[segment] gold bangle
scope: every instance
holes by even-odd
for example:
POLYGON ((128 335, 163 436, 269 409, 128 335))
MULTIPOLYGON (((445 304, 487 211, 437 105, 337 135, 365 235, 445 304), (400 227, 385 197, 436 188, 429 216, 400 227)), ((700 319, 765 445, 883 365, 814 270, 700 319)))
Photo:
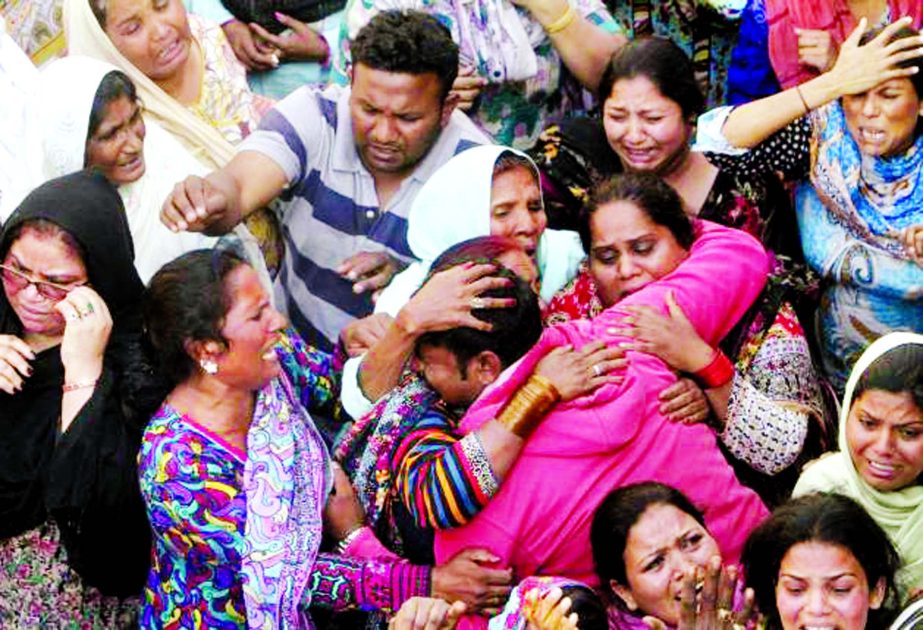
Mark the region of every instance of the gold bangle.
POLYGON ((525 384, 520 387, 498 416, 497 420, 518 437, 525 439, 532 433, 547 413, 560 399, 560 395, 552 383, 547 379, 534 373, 525 384))
POLYGON ((800 85, 796 85, 795 90, 804 108, 804 114, 808 114, 811 110, 806 101, 800 88, 800 85))
POLYGON ((552 35, 561 32, 573 23, 577 17, 577 13, 575 7, 569 0, 567 10, 558 18, 551 23, 545 26, 545 30, 548 35, 552 35))

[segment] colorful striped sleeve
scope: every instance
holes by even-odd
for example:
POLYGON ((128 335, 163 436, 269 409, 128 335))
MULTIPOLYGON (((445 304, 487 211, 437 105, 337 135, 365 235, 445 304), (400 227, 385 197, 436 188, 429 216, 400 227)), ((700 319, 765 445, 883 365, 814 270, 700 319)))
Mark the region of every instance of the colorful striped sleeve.
POLYGON ((382 561, 353 558, 327 553, 320 553, 316 561, 311 575, 310 588, 311 601, 310 605, 339 611, 349 609, 378 610, 390 613, 396 612, 405 601, 415 596, 430 596, 430 567, 418 566, 402 561, 382 561))
POLYGON ((463 525, 482 509, 497 490, 498 483, 477 434, 473 433, 460 440, 454 432, 454 426, 446 417, 436 412, 430 412, 406 436, 395 453, 392 465, 400 497, 419 526, 446 529, 463 525))

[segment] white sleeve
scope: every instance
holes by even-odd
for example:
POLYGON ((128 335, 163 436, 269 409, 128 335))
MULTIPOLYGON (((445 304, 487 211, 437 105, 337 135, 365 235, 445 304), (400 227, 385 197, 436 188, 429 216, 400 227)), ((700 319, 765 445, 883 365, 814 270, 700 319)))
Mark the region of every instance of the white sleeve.
POLYGON ((743 155, 747 153, 748 149, 737 147, 728 142, 723 132, 724 125, 728 117, 733 110, 734 106, 721 106, 708 111, 699 116, 697 123, 695 139, 691 150, 698 152, 707 152, 728 155, 743 155))

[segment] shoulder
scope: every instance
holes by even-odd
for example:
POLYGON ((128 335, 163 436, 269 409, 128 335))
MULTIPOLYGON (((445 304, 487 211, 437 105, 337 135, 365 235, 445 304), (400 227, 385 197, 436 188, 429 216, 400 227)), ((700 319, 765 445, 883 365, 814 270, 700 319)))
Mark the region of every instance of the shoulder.
POLYGON ((848 478, 848 467, 851 463, 848 459, 848 454, 841 452, 827 453, 805 465, 793 491, 793 497, 818 492, 833 492, 850 496, 848 478))

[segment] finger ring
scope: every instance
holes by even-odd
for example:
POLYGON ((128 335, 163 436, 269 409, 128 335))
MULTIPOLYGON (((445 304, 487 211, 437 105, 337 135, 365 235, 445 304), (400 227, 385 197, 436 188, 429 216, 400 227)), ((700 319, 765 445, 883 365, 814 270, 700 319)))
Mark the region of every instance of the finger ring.
POLYGON ((731 611, 726 608, 717 608, 717 616, 718 620, 723 622, 727 620, 731 617, 731 611))
POLYGON ((600 365, 601 364, 595 364, 592 366, 592 370, 595 377, 599 377, 602 376, 602 369, 600 365))
POLYGON ((486 308, 486 304, 484 299, 480 297, 472 297, 469 303, 472 310, 481 309, 486 308))
POLYGON ((94 307, 92 303, 87 303, 86 312, 85 310, 84 315, 92 314, 94 311, 94 307))

